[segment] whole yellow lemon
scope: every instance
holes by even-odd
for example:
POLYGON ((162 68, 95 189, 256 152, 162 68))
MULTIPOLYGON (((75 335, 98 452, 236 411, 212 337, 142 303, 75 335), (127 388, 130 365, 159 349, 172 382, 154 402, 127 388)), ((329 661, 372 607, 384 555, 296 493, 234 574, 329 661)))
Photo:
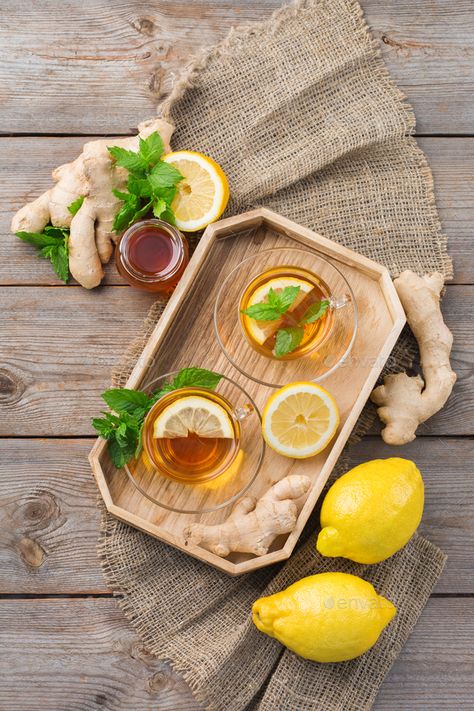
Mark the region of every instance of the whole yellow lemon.
POLYGON ((406 544, 417 528, 421 520, 424 504, 424 486, 421 474, 413 462, 402 458, 391 458, 374 460, 358 465, 337 480, 328 491, 321 509, 321 529, 317 541, 317 550, 323 555, 333 557, 344 557, 360 563, 371 564, 387 559, 406 544))
POLYGON ((384 628, 396 614, 396 608, 391 602, 378 594, 370 583, 356 576, 344 573, 323 573, 304 578, 278 593, 258 600, 254 603, 252 610, 253 621, 259 630, 275 638, 298 655, 307 659, 320 662, 339 662, 349 660, 361 655, 375 644, 384 628))

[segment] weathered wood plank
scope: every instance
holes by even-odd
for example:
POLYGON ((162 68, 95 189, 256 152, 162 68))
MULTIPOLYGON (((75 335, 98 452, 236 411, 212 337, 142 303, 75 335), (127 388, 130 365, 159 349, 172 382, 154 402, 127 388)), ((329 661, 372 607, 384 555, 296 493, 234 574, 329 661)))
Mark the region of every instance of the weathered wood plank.
MULTIPOLYGON (((100 394, 108 384, 111 367, 117 362, 129 342, 138 332, 153 296, 125 287, 107 287, 89 292, 79 287, 0 287, 0 330, 2 337, 0 344, 0 436, 74 436, 91 434, 90 418, 102 409, 100 394)), ((455 336, 453 362, 459 377, 453 394, 444 409, 421 428, 424 434, 470 435, 474 433, 474 410, 472 406, 472 367, 474 348, 474 333, 471 326, 474 304, 474 286, 449 286, 444 304, 445 317, 455 336)))
POLYGON ((141 323, 154 299, 152 295, 123 287, 106 287, 90 292, 79 287, 4 287, 0 292, 0 331, 2 335, 0 349, 0 435, 13 435, 48 436, 92 434, 90 419, 104 407, 99 394, 109 385, 111 369, 141 328, 141 323))
POLYGON ((474 694, 474 677, 472 673, 472 666, 474 662, 474 653, 472 644, 474 599, 430 599, 418 623, 383 685, 374 707, 374 711, 425 711, 429 709, 433 711, 451 711, 472 708, 472 701, 474 694))
POLYGON ((0 634, 3 657, 0 685, 0 708, 10 711, 49 711, 62 709, 88 711, 195 711, 199 708, 194 701, 186 685, 167 665, 148 654, 120 610, 115 599, 4 600, 0 602, 0 634))
MULTIPOLYGON (((10 220, 15 211, 49 187, 51 182, 50 173, 55 166, 73 159, 80 150, 84 142, 84 138, 0 138, 0 157, 0 285, 23 284, 60 284, 47 261, 37 259, 33 248, 10 235, 10 220)), ((474 257, 472 247, 472 226, 474 219, 474 139, 454 139, 422 138, 419 143, 427 155, 434 173, 436 197, 444 229, 449 238, 449 249, 454 259, 455 271, 455 283, 474 283, 474 257)), ((122 280, 112 263, 107 270, 106 283, 123 284, 122 280)))
MULTIPOLYGON (((0 440, 0 539, 3 544, 0 549, 0 594, 34 594, 107 593, 108 589, 104 581, 96 549, 99 526, 99 514, 96 504, 97 490, 86 458, 93 440, 20 440, 0 440)), ((426 490, 426 503, 421 532, 448 553, 448 563, 435 591, 444 593, 474 593, 474 492, 472 476, 466 465, 473 457, 474 444, 472 440, 419 438, 411 444, 396 450, 387 446, 378 438, 367 438, 352 449, 351 465, 374 458, 400 456, 413 459, 423 473, 426 490)))
POLYGON ((108 593, 97 555, 97 539, 101 515, 96 505, 97 492, 87 459, 93 440, 16 440, 0 440, 0 512, 0 567, 1 571, 0 593, 25 593, 38 594, 61 593, 108 593))
MULTIPOLYGON (((54 709, 121 711, 199 711, 199 707, 182 680, 170 671, 168 666, 147 654, 113 600, 109 599, 4 600, 0 602, 0 641, 4 652, 3 672, 0 678, 0 697, 7 711, 50 711, 54 709)), ((412 711, 471 708, 474 691, 473 665, 474 599, 431 599, 411 636, 382 687, 373 711, 404 709, 412 711)))
MULTIPOLYGON (((148 0, 137 5, 131 0, 117 4, 102 0, 69 0, 66 12, 63 4, 7 0, 2 3, 2 27, 1 46, 3 59, 0 69, 1 131, 5 133, 21 132, 60 133, 103 133, 128 132, 141 120, 153 114, 159 99, 169 91, 172 78, 202 47, 212 45, 224 37, 232 26, 266 18, 283 3, 279 0, 247 0, 238 4, 228 0, 196 0, 190 3, 166 0, 148 0)), ((422 133, 467 133, 472 131, 474 83, 474 19, 470 1, 420 0, 416 2, 389 0, 382 4, 377 0, 361 0, 376 37, 382 40, 382 52, 393 77, 413 104, 418 117, 418 131, 422 133)))

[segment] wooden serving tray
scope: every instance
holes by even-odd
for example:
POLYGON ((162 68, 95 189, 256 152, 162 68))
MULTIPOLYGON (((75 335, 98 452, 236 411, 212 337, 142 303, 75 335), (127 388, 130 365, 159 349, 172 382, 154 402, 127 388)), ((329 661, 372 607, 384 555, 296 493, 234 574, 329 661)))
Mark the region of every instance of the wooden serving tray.
POLYGON ((106 441, 99 439, 90 453, 90 460, 97 483, 108 511, 119 519, 232 575, 238 575, 288 558, 348 438, 405 323, 405 316, 387 268, 264 208, 241 215, 223 220, 208 227, 129 379, 126 387, 140 389, 141 383, 168 372, 188 366, 204 367, 226 375, 242 385, 261 410, 273 391, 245 377, 227 361, 216 340, 213 327, 213 307, 219 287, 226 275, 247 256, 264 249, 303 245, 335 261, 353 289, 359 310, 359 327, 350 358, 350 367, 342 366, 324 380, 323 385, 334 395, 340 410, 341 420, 338 432, 331 444, 318 456, 305 460, 294 460, 282 457, 266 447, 264 463, 258 477, 246 494, 259 497, 276 481, 290 474, 304 474, 312 480, 312 486, 305 501, 301 502, 297 525, 292 533, 277 538, 268 554, 258 557, 248 554, 234 554, 224 559, 197 546, 185 545, 182 531, 192 522, 218 523, 226 519, 230 512, 229 508, 202 515, 172 513, 154 504, 138 492, 123 470, 117 470, 109 459, 106 441))

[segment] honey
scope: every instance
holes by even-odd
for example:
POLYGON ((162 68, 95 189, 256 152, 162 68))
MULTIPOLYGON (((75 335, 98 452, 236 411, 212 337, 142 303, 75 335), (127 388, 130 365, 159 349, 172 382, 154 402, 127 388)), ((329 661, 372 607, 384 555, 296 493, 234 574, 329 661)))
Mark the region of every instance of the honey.
POLYGON ((189 260, 188 246, 185 238, 176 228, 161 220, 155 219, 149 219, 135 223, 124 232, 116 252, 116 261, 118 270, 130 285, 143 290, 157 292, 166 295, 171 293, 179 280, 189 260))

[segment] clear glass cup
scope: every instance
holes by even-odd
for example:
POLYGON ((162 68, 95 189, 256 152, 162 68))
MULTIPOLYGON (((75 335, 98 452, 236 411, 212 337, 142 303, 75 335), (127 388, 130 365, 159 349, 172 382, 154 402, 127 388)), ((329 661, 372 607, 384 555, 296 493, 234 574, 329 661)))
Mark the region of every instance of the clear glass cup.
POLYGON ((162 220, 152 218, 139 221, 131 225, 123 234, 115 252, 116 265, 119 272, 130 285, 139 289, 169 295, 174 289, 189 261, 189 248, 185 237, 177 228, 162 220))
MULTIPOLYGON (((138 458, 130 462, 124 467, 130 481, 141 494, 160 507, 179 513, 196 514, 211 512, 227 506, 237 500, 254 482, 260 470, 264 457, 265 445, 261 432, 261 416, 255 403, 242 387, 223 375, 216 388, 212 390, 193 387, 186 387, 164 394, 150 410, 145 420, 142 437, 143 448, 138 458), (215 442, 215 450, 207 447, 207 442, 176 442, 165 440, 158 442, 154 436, 154 423, 165 405, 170 405, 181 397, 193 395, 208 398, 224 409, 232 424, 234 439, 225 443, 215 442), (189 458, 189 446, 193 447, 199 456, 189 458)), ((156 391, 165 383, 171 381, 177 372, 166 374, 147 383, 141 389, 149 393, 156 391)))
POLYGON ((356 338, 358 315, 354 294, 348 282, 337 266, 315 251, 284 247, 262 251, 245 259, 226 276, 218 293, 214 308, 214 328, 219 345, 230 362, 244 375, 266 386, 277 387, 299 380, 319 382, 326 378, 342 364, 349 354, 356 338), (301 304, 287 315, 279 325, 285 327, 298 327, 314 294, 322 301, 329 301, 329 306, 323 318, 307 326, 301 346, 284 356, 277 358, 270 348, 279 323, 257 322, 258 331, 241 311, 248 307, 249 299, 265 292, 265 285, 284 285, 289 283, 301 284, 300 293, 301 304))

